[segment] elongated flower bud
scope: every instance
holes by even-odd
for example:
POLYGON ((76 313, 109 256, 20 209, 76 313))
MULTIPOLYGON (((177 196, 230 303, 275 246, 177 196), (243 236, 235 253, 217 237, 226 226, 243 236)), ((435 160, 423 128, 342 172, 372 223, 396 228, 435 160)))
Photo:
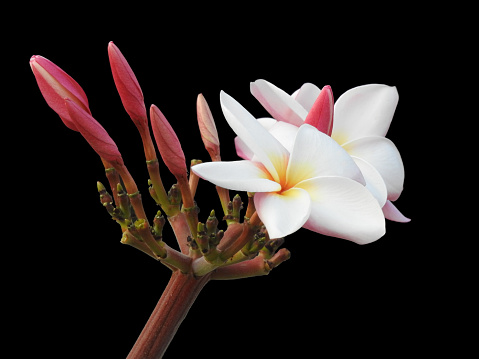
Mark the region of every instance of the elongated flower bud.
POLYGON ((123 161, 120 153, 116 145, 103 127, 88 113, 81 108, 81 107, 68 98, 64 100, 66 108, 70 117, 77 129, 87 141, 94 150, 104 159, 113 164, 123 165, 123 161))
POLYGON ((219 140, 217 131, 213 117, 209 107, 203 95, 199 93, 197 100, 197 113, 198 123, 202 139, 205 146, 213 161, 220 160, 220 153, 219 140))
POLYGON ((139 130, 148 128, 148 123, 146 109, 144 103, 144 99, 142 91, 135 75, 125 58, 116 45, 111 41, 108 46, 108 52, 110 64, 115 84, 123 105, 125 109, 139 130))
POLYGON ((91 115, 88 104, 88 100, 85 93, 78 83, 59 67, 49 60, 41 56, 36 55, 31 57, 30 64, 40 90, 47 103, 60 117, 66 126, 73 130, 78 131, 77 127, 71 119, 68 111, 65 105, 64 99, 67 98, 73 102, 84 111, 91 115))
POLYGON ((150 119, 154 136, 161 156, 164 162, 172 174, 176 177, 185 177, 187 169, 186 168, 185 157, 177 136, 170 124, 157 106, 152 105, 150 109, 150 119))
POLYGON ((330 136, 332 132, 333 126, 334 100, 332 90, 330 86, 324 86, 314 103, 305 120, 305 123, 311 125, 315 127, 320 131, 330 136))

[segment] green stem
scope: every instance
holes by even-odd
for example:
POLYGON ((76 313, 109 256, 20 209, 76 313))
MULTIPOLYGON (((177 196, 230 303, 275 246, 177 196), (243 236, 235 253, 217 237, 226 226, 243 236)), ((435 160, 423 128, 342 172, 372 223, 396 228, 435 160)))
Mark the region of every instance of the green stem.
POLYGON ((159 165, 158 160, 156 158, 147 161, 147 167, 152 185, 154 190, 156 194, 158 203, 168 216, 174 215, 178 211, 177 206, 171 206, 166 192, 160 176, 159 169, 159 165))

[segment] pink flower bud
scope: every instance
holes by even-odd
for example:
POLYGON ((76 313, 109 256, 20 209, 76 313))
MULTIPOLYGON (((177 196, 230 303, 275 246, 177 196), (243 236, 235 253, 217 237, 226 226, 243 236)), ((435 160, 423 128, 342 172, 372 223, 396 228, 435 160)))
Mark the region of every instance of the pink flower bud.
POLYGON ((41 56, 36 55, 31 57, 30 64, 40 90, 47 103, 60 117, 66 126, 73 130, 78 131, 77 127, 70 117, 68 110, 66 109, 64 99, 67 98, 76 104, 84 111, 90 114, 87 97, 85 93, 78 83, 60 68, 49 60, 41 56))
POLYGON ((309 124, 315 127, 320 131, 330 136, 332 132, 333 124, 334 104, 334 100, 332 90, 330 86, 324 86, 314 103, 305 120, 305 123, 309 124))
POLYGON ((209 107, 203 95, 199 93, 197 100, 197 113, 198 123, 201 135, 204 145, 213 160, 219 160, 220 149, 219 144, 219 140, 217 131, 213 117, 209 107))
POLYGON ((110 64, 115 84, 123 105, 125 109, 139 130, 142 129, 148 128, 148 123, 143 94, 136 77, 128 63, 116 45, 111 41, 108 46, 108 52, 110 64))
POLYGON ((172 174, 177 178, 186 176, 186 170, 185 157, 178 138, 168 121, 159 109, 153 104, 150 109, 150 119, 154 136, 161 156, 164 162, 172 174))
POLYGON ((123 161, 120 153, 116 145, 103 127, 88 113, 82 108, 70 99, 64 99, 64 103, 70 117, 75 124, 77 129, 87 141, 94 150, 104 159, 113 164, 123 165, 123 161))

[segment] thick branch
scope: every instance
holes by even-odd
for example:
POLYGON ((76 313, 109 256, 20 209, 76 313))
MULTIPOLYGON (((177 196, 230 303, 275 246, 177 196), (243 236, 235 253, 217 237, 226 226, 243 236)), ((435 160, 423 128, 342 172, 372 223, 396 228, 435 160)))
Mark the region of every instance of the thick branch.
POLYGON ((157 359, 162 357, 175 334, 201 290, 209 280, 209 275, 197 279, 190 275, 186 275, 176 270, 173 274, 158 303, 141 333, 128 356, 127 359, 157 359))

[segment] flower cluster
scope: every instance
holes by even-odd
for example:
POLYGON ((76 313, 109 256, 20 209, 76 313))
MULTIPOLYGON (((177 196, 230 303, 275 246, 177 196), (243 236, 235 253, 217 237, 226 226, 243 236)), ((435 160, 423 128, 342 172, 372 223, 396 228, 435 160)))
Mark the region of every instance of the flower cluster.
POLYGON ((410 221, 392 204, 403 192, 404 170, 400 154, 394 144, 386 136, 399 97, 395 87, 374 84, 356 87, 343 94, 335 103, 330 85, 321 89, 308 82, 291 95, 262 79, 251 83, 251 93, 273 117, 257 119, 232 97, 221 90, 220 101, 225 119, 237 135, 233 144, 241 160, 222 161, 218 134, 212 113, 203 95, 198 95, 196 107, 200 134, 212 161, 191 160, 189 172, 184 152, 173 128, 159 108, 152 104, 148 113, 138 80, 118 47, 111 42, 108 46, 108 54, 114 82, 124 108, 137 128, 142 140, 149 177, 149 194, 161 208, 149 223, 137 185, 129 172, 116 144, 99 122, 92 115, 86 94, 77 82, 55 64, 41 56, 32 56, 30 65, 44 99, 68 128, 81 134, 101 158, 112 195, 100 181, 97 186, 102 204, 113 219, 120 225, 122 233, 121 242, 144 252, 172 270, 172 277, 153 313, 128 356, 132 359, 161 357, 199 292, 208 281, 245 278, 265 275, 290 257, 290 251, 281 247, 285 237, 303 227, 318 233, 364 244, 375 241, 384 235, 386 219, 402 222, 410 221), (214 209, 203 223, 199 219, 195 195, 200 177, 215 184, 220 199, 227 228, 222 230, 214 209), (159 172, 159 164, 153 139, 163 161, 178 182, 166 191, 159 172), (168 222, 172 228, 180 249, 173 249, 163 239, 163 227, 168 222), (229 190, 248 192, 246 211, 242 215, 243 203, 239 194, 230 199, 229 190))
POLYGON ((334 105, 331 87, 326 86, 321 90, 308 82, 291 96, 267 81, 258 80, 251 84, 251 92, 274 118, 255 119, 246 109, 226 93, 221 92, 220 99, 225 118, 238 136, 235 140, 237 152, 243 161, 207 163, 193 167, 193 171, 201 177, 218 185, 230 189, 255 192, 254 200, 257 212, 272 237, 284 237, 303 227, 322 234, 350 240, 362 244, 378 240, 385 232, 385 218, 401 222, 410 221, 395 208, 391 201, 397 199, 402 191, 404 179, 404 169, 400 154, 392 142, 384 137, 392 119, 398 99, 397 88, 383 85, 369 85, 357 87, 344 93, 334 105))
POLYGON ((394 144, 385 137, 397 105, 398 95, 395 87, 375 84, 356 87, 343 94, 335 103, 331 86, 320 88, 308 82, 291 95, 262 79, 250 84, 251 93, 273 117, 257 119, 227 93, 220 91, 220 102, 225 119, 237 135, 234 145, 241 160, 221 161, 220 144, 213 116, 204 97, 200 93, 197 103, 198 122, 201 136, 213 162, 193 161, 189 177, 183 151, 173 128, 157 106, 151 105, 148 117, 141 88, 135 75, 119 49, 111 41, 108 51, 113 78, 123 105, 141 135, 150 177, 150 194, 160 206, 176 230, 181 253, 173 250, 160 240, 161 228, 149 225, 136 184, 126 168, 118 148, 106 131, 92 116, 86 95, 78 83, 52 62, 40 56, 32 56, 30 64, 40 89, 48 105, 57 113, 68 128, 80 132, 102 159, 114 195, 109 197, 104 186, 99 184, 102 202, 112 216, 122 226, 123 241, 175 267, 187 266, 202 275, 223 266, 242 249, 248 258, 260 252, 249 252, 256 231, 261 230, 267 241, 284 238, 302 227, 325 235, 346 239, 360 244, 371 243, 385 234, 385 219, 403 222, 409 221, 392 203, 403 192, 404 170, 400 154, 394 144), (226 239, 215 230, 211 241, 203 239, 204 225, 198 221, 198 213, 194 197, 199 177, 216 184, 228 225, 238 224, 240 206, 230 199, 228 190, 248 191, 249 202, 244 224, 256 228, 245 236, 242 230, 226 232, 226 239), (161 180, 156 153, 150 133, 150 125, 162 159, 178 182, 167 193, 161 180), (203 251, 204 259, 198 261, 195 251, 203 251), (179 225, 173 219, 181 213, 183 219, 179 225))

